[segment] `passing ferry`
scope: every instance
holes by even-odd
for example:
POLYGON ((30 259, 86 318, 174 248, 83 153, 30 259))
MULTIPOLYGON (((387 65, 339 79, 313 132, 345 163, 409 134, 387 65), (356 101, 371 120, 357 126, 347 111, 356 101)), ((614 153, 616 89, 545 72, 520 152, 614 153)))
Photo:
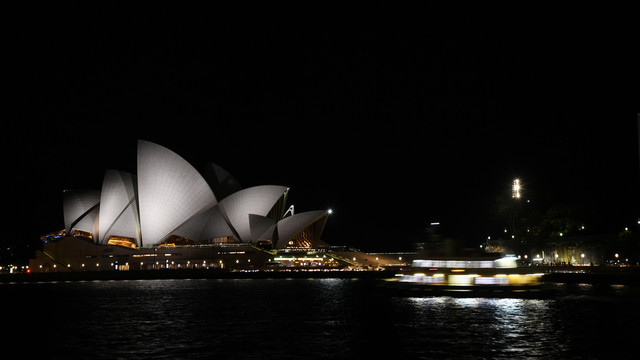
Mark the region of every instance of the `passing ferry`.
POLYGON ((540 278, 544 275, 535 267, 519 267, 515 255, 499 256, 463 257, 454 258, 450 257, 437 257, 413 260, 411 268, 406 272, 398 274, 386 284, 397 290, 401 290, 410 294, 416 294, 486 296, 508 296, 527 293, 532 294, 544 293, 544 288, 540 278))

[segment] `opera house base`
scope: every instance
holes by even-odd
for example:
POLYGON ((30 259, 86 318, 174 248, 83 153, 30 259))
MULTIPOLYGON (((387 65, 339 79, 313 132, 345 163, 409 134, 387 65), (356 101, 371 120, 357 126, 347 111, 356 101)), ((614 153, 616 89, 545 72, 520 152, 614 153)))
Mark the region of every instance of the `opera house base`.
POLYGON ((317 279, 329 278, 360 279, 386 279, 394 276, 395 272, 387 270, 379 271, 363 271, 335 270, 326 269, 322 270, 255 270, 251 271, 247 270, 192 269, 183 269, 177 270, 168 269, 156 271, 98 271, 27 273, 0 274, 0 283, 26 283, 68 281, 97 281, 130 280, 187 279, 191 280, 204 279, 317 279))
POLYGON ((38 251, 35 258, 29 261, 29 269, 33 272, 96 271, 120 271, 174 269, 214 269, 251 268, 254 263, 258 266, 268 262, 273 259, 273 255, 247 243, 202 245, 196 246, 165 246, 153 248, 136 248, 114 245, 99 245, 87 238, 66 236, 58 240, 45 243, 43 251, 38 251))
MULTIPOLYGON (((249 243, 229 243, 202 245, 164 246, 152 248, 137 248, 115 245, 98 245, 88 238, 73 236, 66 236, 46 242, 43 249, 37 252, 36 257, 30 260, 27 273, 22 277, 30 281, 124 279, 187 278, 263 278, 286 277, 357 277, 380 278, 393 276, 393 271, 408 263, 399 261, 397 255, 369 254, 357 251, 334 251, 327 249, 290 249, 268 250, 249 243), (377 271, 347 271, 349 270, 379 270, 377 271)), ((16 276, 13 281, 21 281, 16 276)))

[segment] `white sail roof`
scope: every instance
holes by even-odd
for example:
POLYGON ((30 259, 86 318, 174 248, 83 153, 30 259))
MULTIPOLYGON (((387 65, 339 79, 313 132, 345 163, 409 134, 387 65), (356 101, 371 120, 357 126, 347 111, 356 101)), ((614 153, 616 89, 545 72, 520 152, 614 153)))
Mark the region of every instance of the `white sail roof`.
POLYGON ((95 190, 66 190, 63 194, 63 211, 66 233, 69 234, 72 228, 76 228, 85 231, 92 232, 94 237, 97 236, 96 232, 97 232, 92 221, 97 214, 98 209, 97 209, 100 199, 100 192, 95 190))
POLYGON ((198 241, 212 239, 217 237, 232 236, 234 235, 228 224, 227 224, 220 211, 219 206, 215 206, 193 217, 172 232, 172 234, 185 237, 195 241, 198 241))
MULTIPOLYGON (((300 213, 284 218, 277 223, 278 241, 275 248, 284 248, 293 237, 315 222, 324 218, 328 217, 328 211, 324 210, 318 210, 316 211, 309 211, 300 213)), ((322 233, 322 229, 318 229, 318 233, 322 233)), ((323 223, 321 227, 325 227, 323 223)), ((318 238, 313 240, 319 240, 318 238)))
POLYGON ((137 166, 140 221, 142 241, 144 246, 157 244, 173 230, 195 215, 217 204, 217 201, 211 189, 199 172, 180 156, 168 149, 154 143, 140 140, 138 144, 137 166))
POLYGON ((136 197, 134 184, 135 180, 133 175, 127 172, 112 170, 106 170, 101 195, 100 204, 99 225, 100 243, 106 243, 110 236, 121 236, 135 239, 137 244, 140 245, 140 231, 136 197))
POLYGON ((232 194, 222 200, 219 205, 222 214, 231 227, 238 239, 243 242, 249 242, 252 238, 250 218, 250 214, 263 216, 267 216, 276 203, 283 197, 288 190, 286 186, 270 185, 263 185, 245 189, 232 194))

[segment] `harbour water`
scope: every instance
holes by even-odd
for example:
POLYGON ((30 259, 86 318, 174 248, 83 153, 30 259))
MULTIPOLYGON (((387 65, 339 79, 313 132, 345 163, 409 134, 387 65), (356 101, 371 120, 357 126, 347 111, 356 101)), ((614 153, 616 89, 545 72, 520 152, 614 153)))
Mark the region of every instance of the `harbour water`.
POLYGON ((0 284, 3 316, 2 335, 3 353, 9 351, 18 358, 165 359, 185 358, 194 359, 365 359, 371 358, 416 359, 420 358, 489 359, 560 358, 564 359, 637 358, 640 327, 640 300, 621 285, 603 294, 586 287, 551 299, 420 297, 403 297, 377 291, 376 280, 350 279, 230 279, 181 280, 146 280, 90 281, 0 284))

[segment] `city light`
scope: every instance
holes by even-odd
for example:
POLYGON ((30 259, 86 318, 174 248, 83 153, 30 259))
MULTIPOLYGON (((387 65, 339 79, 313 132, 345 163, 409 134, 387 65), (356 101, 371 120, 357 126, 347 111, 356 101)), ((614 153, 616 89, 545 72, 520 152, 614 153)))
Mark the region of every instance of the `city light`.
POLYGON ((518 199, 521 197, 521 187, 520 180, 516 178, 517 179, 514 179, 512 187, 512 197, 518 199))

